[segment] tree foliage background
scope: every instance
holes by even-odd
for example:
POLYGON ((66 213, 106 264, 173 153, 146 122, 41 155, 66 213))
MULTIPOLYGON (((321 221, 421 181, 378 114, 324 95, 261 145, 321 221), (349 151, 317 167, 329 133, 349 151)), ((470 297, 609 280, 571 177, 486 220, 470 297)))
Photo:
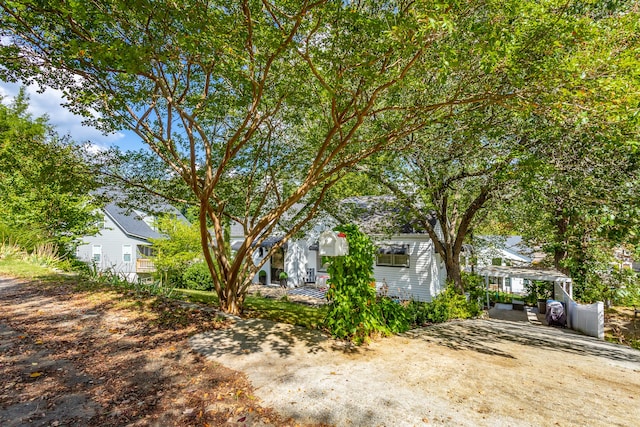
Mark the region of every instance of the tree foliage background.
POLYGON ((97 221, 96 210, 100 204, 88 193, 97 187, 95 176, 83 155, 83 147, 76 144, 66 137, 61 137, 52 131, 46 117, 34 118, 27 112, 28 100, 22 91, 8 106, 0 102, 0 238, 11 240, 29 250, 40 243, 53 242, 63 256, 74 249, 74 245, 84 235, 97 231, 97 221))

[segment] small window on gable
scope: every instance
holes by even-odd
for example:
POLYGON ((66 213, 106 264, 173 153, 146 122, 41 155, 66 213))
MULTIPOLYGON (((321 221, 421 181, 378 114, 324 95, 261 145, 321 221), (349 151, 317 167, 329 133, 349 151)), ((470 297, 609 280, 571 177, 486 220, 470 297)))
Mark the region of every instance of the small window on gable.
POLYGON ((376 265, 380 266, 403 267, 410 267, 410 260, 409 245, 387 245, 379 248, 376 257, 376 265))
POLYGON ((123 262, 128 263, 132 262, 132 245, 123 245, 122 248, 122 252, 123 262))

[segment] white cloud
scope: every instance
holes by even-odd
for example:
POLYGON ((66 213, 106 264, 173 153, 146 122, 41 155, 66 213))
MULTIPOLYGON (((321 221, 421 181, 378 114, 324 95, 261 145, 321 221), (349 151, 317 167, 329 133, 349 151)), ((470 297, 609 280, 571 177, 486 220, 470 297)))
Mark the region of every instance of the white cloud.
MULTIPOLYGON (((49 122, 60 135, 70 135, 72 139, 78 142, 89 142, 96 147, 96 151, 110 146, 131 145, 125 133, 119 132, 106 135, 93 127, 82 124, 83 118, 74 114, 61 105, 63 101, 62 91, 47 89, 42 93, 38 93, 36 84, 26 87, 26 91, 29 98, 29 107, 28 112, 35 117, 48 116, 49 122)), ((0 82, 0 93, 3 103, 9 103, 19 93, 20 85, 16 83, 0 82)))

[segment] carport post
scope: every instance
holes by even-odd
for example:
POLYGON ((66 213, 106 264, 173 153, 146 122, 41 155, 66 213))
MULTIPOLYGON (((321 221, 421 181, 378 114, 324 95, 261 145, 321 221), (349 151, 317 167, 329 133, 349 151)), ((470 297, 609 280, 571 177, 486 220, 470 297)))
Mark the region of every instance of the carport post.
POLYGON ((488 273, 485 273, 485 280, 486 292, 486 296, 487 310, 491 309, 490 308, 489 291, 489 284, 488 273))

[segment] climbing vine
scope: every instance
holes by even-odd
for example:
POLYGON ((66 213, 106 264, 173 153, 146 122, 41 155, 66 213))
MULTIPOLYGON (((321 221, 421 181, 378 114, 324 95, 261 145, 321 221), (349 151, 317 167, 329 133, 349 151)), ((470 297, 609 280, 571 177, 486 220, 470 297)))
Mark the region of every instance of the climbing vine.
POLYGON ((325 325, 334 337, 351 340, 356 343, 361 343, 367 340, 375 332, 386 334, 390 332, 384 322, 380 308, 377 304, 375 282, 373 276, 373 267, 375 252, 375 247, 367 235, 363 233, 354 225, 343 225, 335 228, 334 231, 345 234, 349 247, 349 254, 345 256, 331 257, 325 257, 322 261, 327 261, 328 265, 327 271, 329 275, 327 297, 329 301, 329 309, 325 321, 325 325))

